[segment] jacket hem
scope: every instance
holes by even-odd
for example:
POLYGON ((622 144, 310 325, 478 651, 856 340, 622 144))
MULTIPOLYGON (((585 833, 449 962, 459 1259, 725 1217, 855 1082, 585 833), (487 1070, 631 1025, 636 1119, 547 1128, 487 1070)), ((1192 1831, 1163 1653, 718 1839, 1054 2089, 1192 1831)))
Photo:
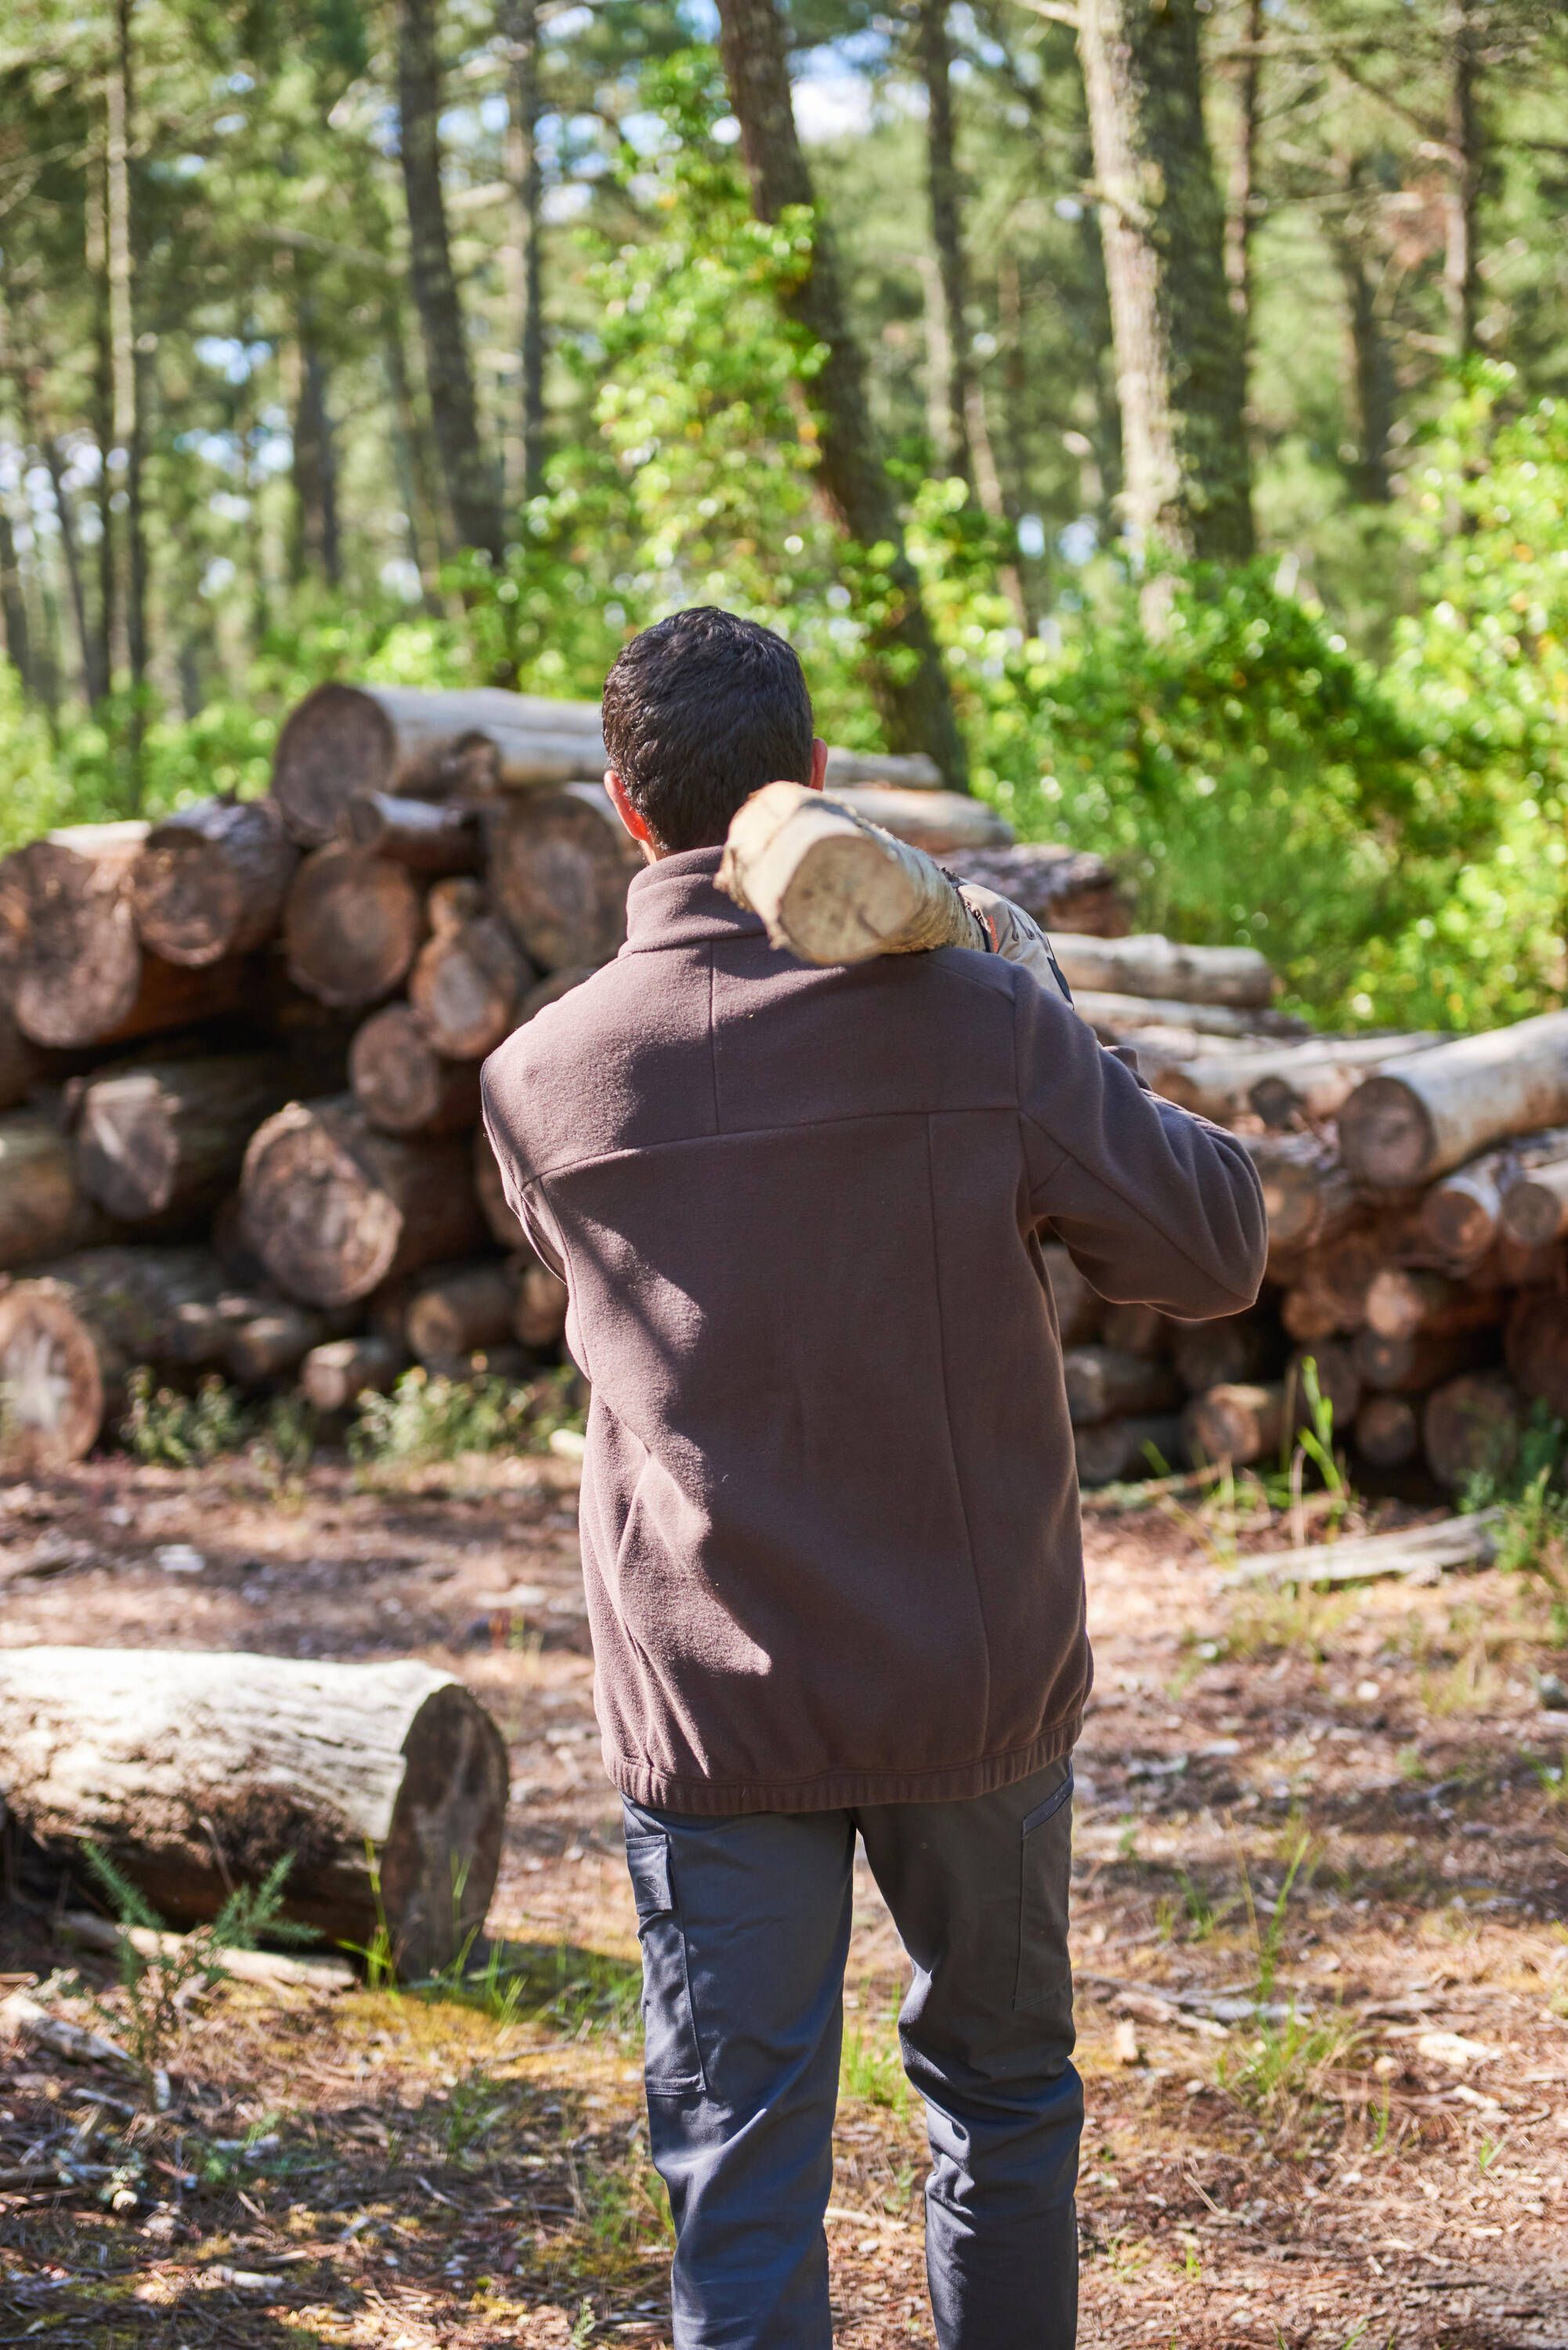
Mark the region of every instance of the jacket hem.
POLYGON ((644 1808, 711 1817, 770 1812, 802 1813, 886 1804, 963 1801, 986 1794, 1030 1775, 1072 1751, 1082 1729, 1083 1708, 1043 1731, 1025 1746, 968 1762, 912 1771, 840 1770, 793 1781, 742 1781, 682 1777, 658 1770, 646 1762, 605 1751, 604 1761, 610 1781, 621 1794, 644 1808))

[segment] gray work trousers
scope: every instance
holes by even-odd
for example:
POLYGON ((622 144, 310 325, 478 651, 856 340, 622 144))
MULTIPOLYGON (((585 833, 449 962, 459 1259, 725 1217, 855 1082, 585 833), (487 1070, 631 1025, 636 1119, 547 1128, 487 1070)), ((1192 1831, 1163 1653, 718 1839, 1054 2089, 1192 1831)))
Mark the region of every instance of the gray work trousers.
POLYGON ((829 2201, 856 1831, 914 1968, 898 2022, 904 2070, 925 2103, 932 2162, 925 2190, 928 2278, 940 2350, 1070 2350, 1076 2335, 1077 2257, 1075 2200, 1083 2094, 1075 2069, 1067 1932, 1072 1772, 1065 1758, 1011 1787, 969 1801, 708 1818, 623 1805, 643 1957, 646 2074, 652 2158, 669 2190, 676 2233, 672 2297, 677 2350, 831 2350, 825 2211, 829 2201))

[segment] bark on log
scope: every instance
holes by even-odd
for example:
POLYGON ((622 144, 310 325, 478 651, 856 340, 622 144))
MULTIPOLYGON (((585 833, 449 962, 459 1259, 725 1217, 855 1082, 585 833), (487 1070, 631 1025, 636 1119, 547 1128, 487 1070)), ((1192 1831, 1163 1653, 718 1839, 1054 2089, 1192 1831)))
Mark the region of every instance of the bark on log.
POLYGON ((236 1181, 250 1136, 290 1095, 291 1070, 283 1056, 242 1055, 144 1063, 109 1072, 86 1083, 76 1096, 71 1115, 78 1177, 84 1193, 109 1215, 131 1225, 174 1215, 185 1222, 213 1210, 236 1181))
POLYGON ((1356 1367, 1366 1388, 1377 1393, 1422 1393, 1472 1367, 1486 1340, 1473 1332, 1437 1333, 1421 1328, 1407 1336, 1389 1336, 1366 1327, 1356 1335, 1353 1350, 1356 1367))
POLYGON ((1504 1199, 1525 1175, 1568 1157, 1568 1128, 1557 1128, 1510 1143, 1500 1149, 1485 1152, 1459 1168, 1428 1191, 1420 1210, 1421 1230, 1433 1247, 1459 1264, 1479 1260, 1509 1230, 1503 1213, 1504 1199))
POLYGON ((1417 1269, 1384 1266, 1368 1285, 1366 1302, 1366 1326, 1382 1336, 1407 1339, 1420 1331, 1437 1336, 1475 1329, 1498 1319, 1496 1292, 1465 1285, 1438 1272, 1417 1269))
POLYGON ((1321 1124, 1335 1118, 1345 1101, 1378 1066, 1441 1045, 1445 1038, 1433 1033, 1373 1037, 1313 1038, 1260 1067, 1247 1095, 1251 1108, 1272 1128, 1283 1129, 1294 1119, 1321 1124))
POLYGON ((1168 1365, 1102 1345, 1067 1348, 1062 1357, 1069 1416, 1075 1425, 1085 1425, 1123 1416, 1165 1413, 1181 1403, 1181 1386, 1168 1365))
POLYGON ((1127 901, 1107 863, 1096 854, 1047 844, 1022 844, 1007 848, 960 852, 954 863, 961 879, 973 881, 1016 904, 1044 928, 1109 938, 1127 935, 1131 925, 1127 901))
POLYGON ((501 1174, 487 1134, 482 1126, 475 1135, 473 1149, 473 1180, 483 1221, 497 1244, 510 1253, 530 1246, 522 1225, 506 1201, 501 1174))
POLYGON ((1052 937, 1057 958, 1071 986, 1147 998, 1178 999, 1188 1003, 1262 1009, 1272 1004, 1274 983, 1269 965, 1260 953, 1249 948, 1186 947, 1157 933, 1110 940, 1058 932, 1052 937))
POLYGON ((556 1345, 564 1336, 567 1304, 567 1285, 544 1265, 535 1262, 524 1266, 517 1288, 513 1321, 513 1333, 521 1345, 532 1350, 543 1350, 556 1345))
POLYGON ((486 1261, 449 1270, 434 1280, 416 1286, 407 1307, 404 1327, 409 1350, 426 1366, 500 1345, 511 1338, 520 1275, 504 1263, 486 1261))
POLYGON ((79 1253, 45 1266, 0 1292, 0 1387, 5 1393, 5 1411, 0 1418, 0 1469, 9 1471, 46 1471, 85 1458, 122 1399, 127 1374, 136 1365, 170 1357, 176 1310, 184 1302, 215 1297, 223 1283, 216 1260, 203 1250, 109 1246, 79 1253))
POLYGON ((1262 1189, 1272 1249, 1293 1252, 1320 1246, 1345 1232, 1359 1211, 1355 1183, 1344 1168, 1334 1144, 1323 1137, 1310 1134, 1251 1138, 1245 1142, 1262 1189))
POLYGON ((1365 1462, 1386 1470, 1404 1466, 1420 1457, 1422 1429, 1420 1408, 1402 1393, 1378 1393, 1365 1399, 1357 1414, 1354 1430, 1354 1446, 1365 1462))
POLYGON ((1522 1247, 1534 1248, 1551 1245, 1568 1232, 1568 1156, 1536 1166, 1532 1171, 1522 1172, 1503 1195, 1501 1220, 1503 1236, 1522 1247))
MULTIPOLYGON (((1237 1107, 1246 1107, 1260 1069, 1275 1066, 1281 1048, 1255 1050, 1260 1026, 1280 1015, 1227 1005, 1148 997, 1079 987, 1073 997, 1076 1010, 1088 1024, 1116 1037, 1151 1026, 1184 1030, 1199 1039, 1220 1038, 1234 1041, 1254 1049, 1224 1057, 1224 1078, 1235 1090, 1237 1107)), ((1192 1081, 1199 1084, 1214 1082, 1206 1073, 1192 1081)))
POLYGON ((1568 1419, 1568 1297, 1559 1289, 1542 1289, 1520 1294, 1513 1301, 1506 1328, 1505 1357, 1510 1373, 1526 1396, 1545 1402, 1555 1418, 1568 1419))
POLYGON ((273 792, 296 840, 317 847, 332 838, 348 801, 365 792, 440 798, 492 793, 509 785, 539 785, 601 775, 606 764, 597 706, 511 694, 498 689, 445 691, 329 683, 317 688, 294 711, 281 731, 274 760, 273 792))
POLYGON ((1285 1427, 1285 1388, 1283 1383, 1243 1383, 1222 1384, 1190 1400, 1183 1416, 1182 1425, 1189 1451, 1195 1460, 1242 1466, 1279 1453, 1285 1427))
POLYGON ((1065 1246, 1052 1243, 1043 1248, 1045 1271, 1055 1310, 1061 1344, 1065 1347, 1076 1346, 1095 1338, 1105 1304, 1074 1263, 1065 1246))
POLYGON ((1192 1394, 1200 1394, 1214 1387, 1242 1384, 1271 1377, 1281 1367, 1282 1346, 1278 1331, 1270 1317, 1252 1311, 1205 1323, 1185 1326, 1177 1330, 1172 1364, 1184 1387, 1192 1394))
POLYGON ((367 1008, 392 993, 409 971, 421 941, 423 916, 420 891, 405 867, 386 858, 362 857, 337 843, 317 850, 303 861, 286 896, 283 933, 289 976, 296 984, 327 1006, 352 1009, 367 1008))
POLYGON ((439 929, 420 952, 409 979, 408 994, 422 1030, 435 1050, 452 1060, 482 1059, 511 1033, 535 974, 503 921, 495 916, 483 915, 452 928, 439 929))
POLYGON ((951 858, 974 851, 1012 846, 1013 839, 1012 828, 985 803, 958 792, 849 787, 834 785, 833 798, 903 842, 933 857, 951 858))
POLYGON ((431 1263, 464 1257, 482 1243, 483 1223, 472 1180, 470 1146, 462 1139, 398 1139, 376 1131, 352 1100, 289 1104, 256 1130, 246 1154, 241 1184, 245 1228, 272 1278, 286 1294, 305 1304, 328 1307, 367 1297, 385 1281, 431 1263))
POLYGON ((432 937, 445 937, 461 930, 466 924, 487 912, 488 901, 483 881, 472 876, 453 876, 433 882, 426 899, 426 919, 432 937))
POLYGON ((254 991, 254 973, 248 962, 229 960, 192 971, 144 953, 137 934, 130 881, 148 833, 145 824, 130 823, 67 828, 30 844, 0 861, 0 985, 6 987, 16 1025, 34 1045, 69 1049, 115 1043, 232 1013, 254 991))
POLYGON ((601 786, 514 795, 498 806, 490 821, 490 880, 494 901, 527 957, 546 971, 602 963, 615 954, 625 939, 627 890, 640 861, 601 786))
POLYGON ((366 1392, 386 1393, 394 1386, 406 1360, 402 1348, 389 1338, 370 1335, 329 1341, 306 1353, 300 1368, 300 1388, 308 1401, 321 1412, 346 1411, 366 1392))
POLYGON ((55 1120, 36 1111, 21 1110, 0 1116, 0 1274, 112 1239, 109 1222, 80 1189, 70 1143, 55 1120))
POLYGON ((345 845, 361 854, 386 857, 421 874, 432 877, 472 874, 483 862, 483 841, 477 811, 472 807, 402 798, 385 793, 365 793, 349 799, 339 820, 338 837, 345 845))
POLYGON ((213 799, 177 813, 152 827, 131 875, 131 893, 137 929, 144 946, 172 964, 202 968, 263 945, 275 931, 299 854, 273 803, 213 799))
POLYGON ((8 1003, 0 998, 0 1112, 25 1104, 41 1072, 41 1056, 18 1028, 8 1003))
POLYGON ((1075 1429, 1074 1439, 1079 1484, 1094 1487, 1127 1479, 1155 1477, 1184 1465, 1187 1456, 1181 1419, 1174 1415, 1130 1416, 1075 1429))
POLYGON ((349 1053, 349 1076, 354 1097, 373 1126, 390 1134, 439 1136, 471 1129, 480 1116, 479 1061, 446 1059, 431 1044, 417 1014, 407 1003, 394 1003, 375 1014, 358 1030, 349 1053))
POLYGON ((1523 1398, 1504 1372, 1487 1371, 1464 1375, 1436 1388, 1428 1398, 1423 1420, 1423 1441, 1428 1464, 1434 1477, 1449 1490, 1459 1490, 1478 1474, 1506 1475, 1514 1464, 1526 1409, 1523 1398))
POLYGON ((1499 1031, 1448 1043, 1380 1072, 1351 1095, 1340 1116, 1342 1154, 1357 1180, 1372 1187, 1393 1188, 1428 1182, 1497 1141, 1568 1120, 1568 1011, 1543 1014, 1499 1031))
POLYGON ((397 1965, 410 1978, 444 1967, 483 1925, 499 1859, 508 1788, 505 1747, 492 1719, 461 1684, 419 1662, 347 1666, 249 1654, 34 1648, 0 1651, 0 1783, 8 1809, 47 1852, 70 1862, 88 1838, 104 1849, 171 1923, 190 1926, 214 1916, 230 1885, 256 1884, 280 1857, 290 1856, 285 1911, 332 1941, 369 1946, 383 1915, 397 1965))
POLYGON ((974 919, 949 878, 929 856, 870 828, 840 803, 801 785, 781 780, 753 794, 731 821, 719 886, 763 919, 772 943, 816 966, 852 964, 886 954, 915 952, 947 945, 973 946, 978 942, 974 919))
MULTIPOLYGON (((1161 1096, 1219 1124, 1232 1125, 1251 1115, 1250 1093, 1266 1041, 1255 1033, 1231 1040, 1161 1024, 1116 1030, 1116 1040, 1133 1048, 1137 1068, 1150 1087, 1161 1096)), ((1264 1015, 1252 1014, 1254 1023, 1264 1015)))

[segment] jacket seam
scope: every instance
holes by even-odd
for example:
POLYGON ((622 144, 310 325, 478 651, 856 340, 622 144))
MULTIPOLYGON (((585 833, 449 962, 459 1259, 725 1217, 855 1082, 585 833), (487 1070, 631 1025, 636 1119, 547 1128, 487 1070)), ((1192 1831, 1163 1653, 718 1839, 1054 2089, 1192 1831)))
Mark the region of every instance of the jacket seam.
POLYGON ((548 1169, 540 1170, 535 1180, 542 1185, 545 1177, 633 1159, 665 1150, 704 1147, 717 1141, 742 1141, 760 1136, 810 1132, 850 1125, 868 1125, 901 1119, 919 1122, 936 1117, 1004 1116, 1015 1107, 1004 1099, 991 1103, 962 1104, 933 1112, 928 1109, 857 1111, 839 1118, 820 1118, 724 1128, 717 1134, 696 1132, 594 1152, 554 1162, 548 1169))
POLYGON ((713 941, 710 941, 708 950, 708 1035, 710 1069, 712 1097, 713 1132, 716 1137, 724 1131, 720 1108, 720 1093, 716 1053, 715 990, 716 977, 716 959, 713 941))
POLYGON ((929 1112, 924 1119, 928 1188, 927 1200, 932 1253, 933 1297, 938 1326, 939 1356, 941 1377, 944 1427, 985 1659, 985 1676, 981 1717, 982 1722, 990 1717, 992 1664, 990 1636, 967 1500, 953 1428, 942 1290, 940 1234, 937 1214, 932 1141, 932 1116, 929 1112))

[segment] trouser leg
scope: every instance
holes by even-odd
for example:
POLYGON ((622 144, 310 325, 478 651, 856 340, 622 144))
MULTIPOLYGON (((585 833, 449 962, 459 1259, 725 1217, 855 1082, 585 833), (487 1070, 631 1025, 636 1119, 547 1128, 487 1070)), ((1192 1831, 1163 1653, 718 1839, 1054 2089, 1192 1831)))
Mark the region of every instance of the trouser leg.
POLYGON ((1011 1788, 962 1803, 877 1807, 857 1813, 868 1859, 915 1969, 899 2022, 906 2072, 925 2100, 933 2164, 927 2186, 927 2271, 940 2350, 1070 2350, 1076 2338, 1077 2256, 1075 2193, 1083 2107, 1081 2084, 1071 2062, 1074 2036, 1067 1925, 1072 1772, 1064 1759, 1011 1788))
POLYGON ((647 1811, 625 1803, 625 1833, 643 1948, 646 2076, 652 2158, 669 2190, 677 2239, 672 2283, 675 2350, 832 2350, 824 2214, 828 2201, 842 2025, 842 1983, 849 1934, 854 1829, 846 1812, 707 1818, 647 1811))

